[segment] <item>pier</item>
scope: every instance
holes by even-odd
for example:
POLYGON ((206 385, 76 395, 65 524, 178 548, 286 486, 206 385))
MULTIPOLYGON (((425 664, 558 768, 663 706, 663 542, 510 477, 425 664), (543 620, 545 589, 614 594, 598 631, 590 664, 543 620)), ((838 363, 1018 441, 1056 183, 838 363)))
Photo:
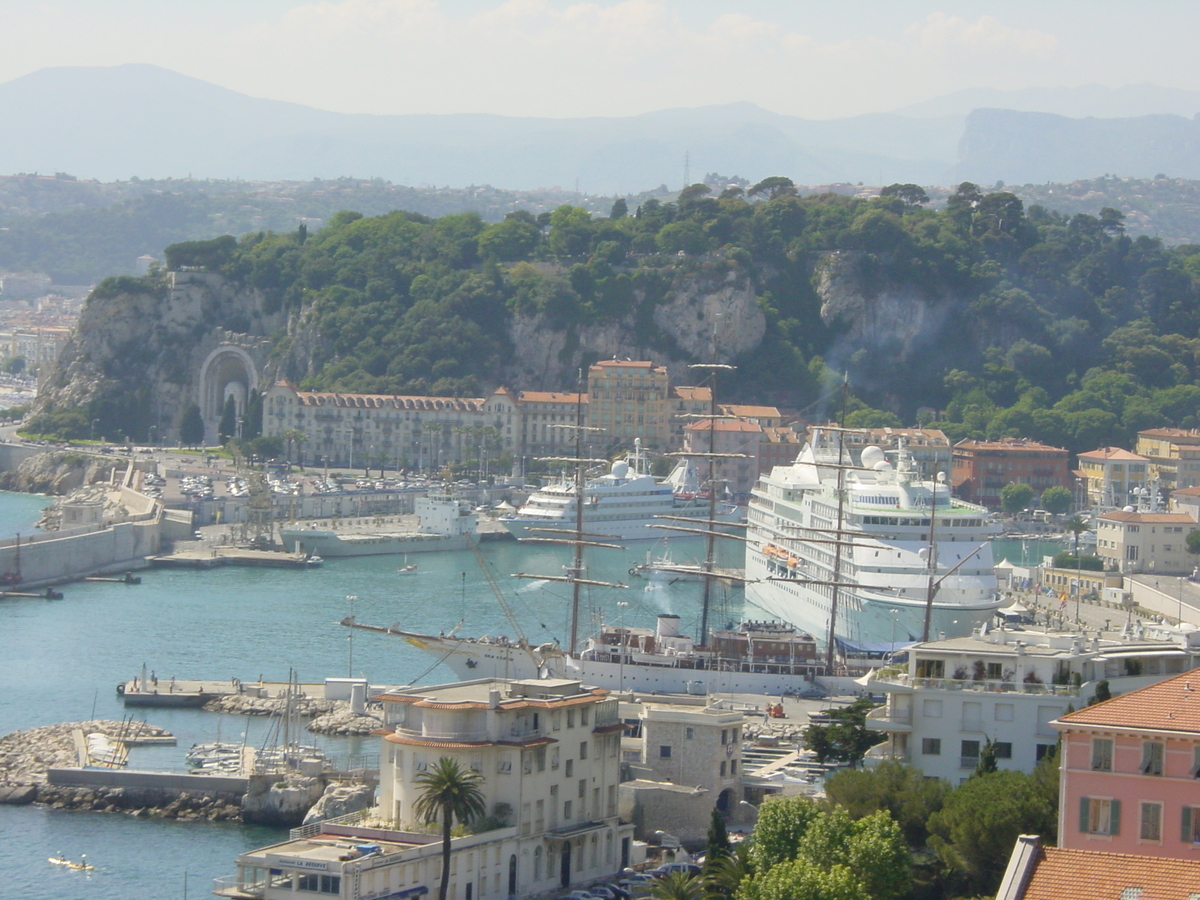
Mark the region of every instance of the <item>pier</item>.
POLYGON ((235 547, 206 547, 202 549, 182 550, 168 555, 151 557, 149 561, 154 568, 170 568, 209 569, 224 566, 263 567, 272 568, 303 569, 316 564, 304 555, 276 551, 248 549, 235 547))
MULTIPOLYGON (((116 690, 126 707, 200 707, 219 698, 238 696, 263 700, 276 700, 285 697, 289 686, 287 682, 246 682, 236 678, 225 680, 204 680, 168 678, 158 679, 156 674, 143 668, 141 674, 127 681, 118 683, 116 690)), ((297 684, 302 697, 325 697, 325 685, 322 683, 297 684)))

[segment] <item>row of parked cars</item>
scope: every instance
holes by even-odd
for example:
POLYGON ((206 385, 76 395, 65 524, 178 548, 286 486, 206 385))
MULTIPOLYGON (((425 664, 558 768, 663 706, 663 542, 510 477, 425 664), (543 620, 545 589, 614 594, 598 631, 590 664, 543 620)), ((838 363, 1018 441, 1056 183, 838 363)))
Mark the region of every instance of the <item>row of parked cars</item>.
POLYGON ((558 900, 630 900, 646 893, 654 882, 676 873, 684 874, 690 877, 699 876, 702 867, 692 863, 668 863, 647 872, 628 875, 613 882, 597 882, 584 889, 578 889, 559 895, 558 900))

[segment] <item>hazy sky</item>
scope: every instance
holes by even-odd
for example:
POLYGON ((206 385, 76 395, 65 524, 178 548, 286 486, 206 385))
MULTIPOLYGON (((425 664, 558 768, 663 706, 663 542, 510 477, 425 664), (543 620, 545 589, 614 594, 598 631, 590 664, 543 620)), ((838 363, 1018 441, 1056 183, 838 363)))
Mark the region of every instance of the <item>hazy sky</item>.
POLYGON ((1019 0, 933 3, 920 0, 589 0, 58 0, 0 0, 0 83, 47 66, 153 63, 248 94, 340 111, 380 113, 471 112, 545 116, 628 115, 664 108, 749 100, 774 111, 819 118, 888 110, 968 87, 1076 86, 1094 81, 1111 87, 1148 82, 1170 87, 1200 90, 1200 69, 1193 44, 1200 33, 1200 5, 1180 0, 1146 0, 1136 4, 1106 0, 1019 0))

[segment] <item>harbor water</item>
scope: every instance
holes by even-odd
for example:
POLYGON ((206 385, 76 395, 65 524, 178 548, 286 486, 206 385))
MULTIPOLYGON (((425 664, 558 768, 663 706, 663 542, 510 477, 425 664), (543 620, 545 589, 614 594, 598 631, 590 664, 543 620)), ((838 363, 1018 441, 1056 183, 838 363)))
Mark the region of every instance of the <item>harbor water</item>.
MULTIPOLYGON (((360 622, 441 633, 456 628, 465 636, 524 634, 532 643, 567 639, 570 592, 568 584, 511 578, 513 572, 560 574, 569 561, 569 548, 499 542, 483 545, 482 554, 512 613, 509 619, 472 551, 419 554, 410 558, 418 571, 400 574, 403 556, 328 560, 323 567, 301 570, 222 568, 210 570, 147 570, 140 585, 77 582, 63 586, 63 600, 11 599, 0 601, 0 734, 49 724, 126 715, 114 686, 138 673, 143 663, 160 678, 285 680, 293 669, 302 682, 356 674, 376 684, 434 683, 454 679, 450 671, 398 638, 347 629, 335 623, 352 612, 360 622)), ((276 840, 282 832, 234 825, 135 819, 124 815, 0 806, 0 869, 24 900, 84 897, 96 900, 184 897, 208 897, 214 878, 232 874, 237 853, 276 840), (73 859, 86 853, 96 869, 93 873, 69 872, 46 862, 60 852, 73 859)), ((679 613, 684 633, 695 633, 699 621, 700 584, 651 582, 629 576, 630 566, 662 552, 662 542, 640 542, 623 551, 592 551, 590 576, 629 584, 629 589, 593 588, 584 597, 583 635, 600 621, 651 627, 658 612, 679 613)), ((137 715, 178 735, 178 747, 133 748, 129 766, 184 771, 184 752, 194 743, 219 739, 261 746, 268 736, 270 721, 189 710, 148 710, 137 715)), ((0 492, 0 522, 7 533, 29 533, 47 499, 0 492)), ((743 609, 742 593, 716 587, 713 620, 718 626, 756 612, 743 609)), ((378 754, 378 738, 323 739, 305 734, 305 740, 333 753, 378 754)), ((701 538, 671 538, 671 557, 678 564, 697 563, 704 553, 701 538)), ((721 541, 720 566, 740 565, 740 544, 721 541)))

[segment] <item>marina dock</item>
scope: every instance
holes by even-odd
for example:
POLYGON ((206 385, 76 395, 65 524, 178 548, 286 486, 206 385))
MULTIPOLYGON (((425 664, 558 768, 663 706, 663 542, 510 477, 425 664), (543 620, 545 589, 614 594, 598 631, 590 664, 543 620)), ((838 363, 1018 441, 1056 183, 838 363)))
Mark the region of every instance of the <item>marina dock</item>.
MULTIPOLYGON (((116 689, 126 707, 170 707, 175 708, 200 707, 212 700, 229 696, 243 695, 259 699, 271 699, 283 697, 288 689, 288 682, 248 682, 235 678, 227 680, 200 680, 169 678, 159 678, 152 672, 148 676, 143 668, 142 674, 117 685, 116 689)), ((302 683, 298 685, 302 695, 309 697, 324 697, 325 687, 323 683, 302 683)))
POLYGON ((151 557, 149 561, 153 567, 168 568, 208 569, 224 566, 234 566, 303 569, 312 565, 306 556, 283 552, 247 549, 232 547, 207 547, 200 549, 187 549, 163 556, 151 557))

